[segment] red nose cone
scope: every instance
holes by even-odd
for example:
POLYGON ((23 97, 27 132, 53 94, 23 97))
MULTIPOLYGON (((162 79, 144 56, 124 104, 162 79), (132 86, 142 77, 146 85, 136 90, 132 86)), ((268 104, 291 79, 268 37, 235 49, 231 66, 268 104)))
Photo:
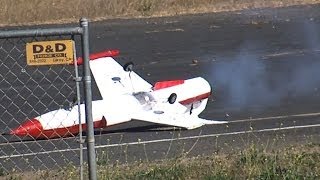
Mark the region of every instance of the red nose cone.
MULTIPOLYGON (((63 137, 74 136, 79 133, 79 124, 75 124, 71 126, 65 127, 60 127, 49 129, 44 130, 40 122, 36 119, 31 119, 33 120, 28 120, 26 121, 17 128, 12 130, 9 134, 14 135, 22 137, 27 136, 32 137, 36 139, 47 139, 52 138, 63 137)), ((107 123, 105 118, 104 117, 100 120, 96 121, 94 121, 94 128, 103 128, 107 126, 107 123)), ((84 132, 86 129, 86 124, 82 124, 82 128, 84 132)))
POLYGON ((22 136, 29 136, 36 137, 40 135, 43 129, 41 123, 36 119, 31 119, 33 120, 28 120, 22 124, 17 128, 12 130, 10 133, 11 135, 22 136))

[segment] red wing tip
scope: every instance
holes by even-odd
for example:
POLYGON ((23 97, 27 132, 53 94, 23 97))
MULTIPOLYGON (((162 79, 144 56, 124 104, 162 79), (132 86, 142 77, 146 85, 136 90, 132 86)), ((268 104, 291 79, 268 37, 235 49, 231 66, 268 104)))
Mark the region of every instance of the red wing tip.
POLYGON ((185 80, 171 80, 169 81, 162 81, 156 82, 153 89, 156 90, 158 90, 171 87, 174 86, 176 86, 184 83, 185 80))
MULTIPOLYGON (((95 53, 89 55, 89 58, 91 61, 97 59, 105 57, 114 57, 119 55, 120 53, 120 51, 116 49, 112 49, 110 50, 106 50, 101 52, 95 53)), ((83 59, 82 57, 78 57, 76 61, 78 66, 83 64, 83 59)), ((75 63, 73 62, 70 64, 72 65, 75 63)))

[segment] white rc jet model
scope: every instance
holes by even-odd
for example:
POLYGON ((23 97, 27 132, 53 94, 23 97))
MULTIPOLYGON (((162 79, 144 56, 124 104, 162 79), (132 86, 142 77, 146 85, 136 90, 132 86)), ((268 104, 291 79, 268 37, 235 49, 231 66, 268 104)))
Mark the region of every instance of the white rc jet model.
MULTIPOLYGON (((90 56, 90 67, 103 100, 97 100, 92 102, 92 112, 94 124, 94 128, 103 128, 117 124, 128 122, 132 120, 139 120, 158 124, 191 129, 197 128, 207 124, 217 124, 226 123, 226 121, 220 121, 208 120, 197 117, 205 108, 211 92, 210 84, 204 79, 200 77, 184 80, 161 81, 152 85, 143 79, 136 73, 132 71, 133 63, 127 63, 123 67, 112 58, 119 53, 115 50, 95 54, 90 56)), ((82 103, 80 106, 76 105, 69 109, 60 109, 52 111, 26 121, 18 127, 10 131, 9 134, 19 136, 29 136, 35 138, 50 138, 71 136, 79 133, 79 126, 80 122, 83 129, 86 127, 85 120, 85 107, 82 103), (79 111, 81 120, 79 122, 79 111)), ((78 64, 82 63, 81 59, 78 59, 78 64)))

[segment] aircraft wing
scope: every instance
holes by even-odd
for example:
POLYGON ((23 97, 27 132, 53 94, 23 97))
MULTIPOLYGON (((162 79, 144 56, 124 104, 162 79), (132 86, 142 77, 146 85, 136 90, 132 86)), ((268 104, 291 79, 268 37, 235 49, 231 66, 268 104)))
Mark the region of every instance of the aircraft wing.
POLYGON ((153 123, 167 125, 185 128, 188 129, 194 129, 202 126, 208 124, 220 124, 227 123, 227 121, 220 121, 208 120, 200 118, 197 116, 193 116, 189 114, 189 112, 182 113, 178 113, 174 112, 174 110, 178 111, 177 108, 181 110, 184 106, 183 106, 178 103, 174 103, 176 104, 164 104, 166 107, 158 109, 149 110, 147 111, 143 110, 136 113, 132 116, 132 119, 134 119, 153 123))
POLYGON ((118 95, 130 93, 134 92, 147 91, 145 92, 151 91, 152 85, 147 82, 134 72, 128 72, 124 71, 123 67, 118 63, 111 57, 105 57, 90 61, 89 60, 91 70, 101 95, 103 99, 114 99, 118 95))

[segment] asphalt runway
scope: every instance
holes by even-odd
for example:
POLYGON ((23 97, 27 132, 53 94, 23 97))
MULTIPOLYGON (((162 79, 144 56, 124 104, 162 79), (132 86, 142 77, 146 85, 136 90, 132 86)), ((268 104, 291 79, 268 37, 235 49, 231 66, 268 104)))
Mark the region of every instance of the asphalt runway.
MULTIPOLYGON (((319 74, 320 64, 320 5, 300 6, 287 8, 250 10, 226 13, 193 15, 172 17, 126 20, 111 20, 91 23, 90 28, 91 48, 93 53, 108 49, 119 49, 121 54, 117 59, 122 65, 131 60, 136 64, 135 71, 148 81, 152 83, 163 80, 178 79, 184 79, 201 76, 207 79, 211 84, 213 94, 210 99, 206 109, 200 116, 209 119, 227 119, 230 123, 221 125, 212 125, 189 131, 176 128, 155 126, 151 124, 137 121, 133 121, 127 124, 122 124, 96 131, 97 156, 100 164, 105 163, 148 161, 179 156, 183 153, 191 156, 202 155, 224 152, 235 152, 249 146, 253 143, 267 149, 277 148, 309 143, 319 143, 320 117, 320 78, 319 74)), ((1 136, 1 164, 7 169, 27 170, 60 167, 70 161, 77 163, 79 159, 77 155, 79 144, 76 138, 32 141, 27 139, 22 143, 18 138, 1 136)), ((99 92, 94 84, 93 91, 94 99, 99 99, 99 92)))

